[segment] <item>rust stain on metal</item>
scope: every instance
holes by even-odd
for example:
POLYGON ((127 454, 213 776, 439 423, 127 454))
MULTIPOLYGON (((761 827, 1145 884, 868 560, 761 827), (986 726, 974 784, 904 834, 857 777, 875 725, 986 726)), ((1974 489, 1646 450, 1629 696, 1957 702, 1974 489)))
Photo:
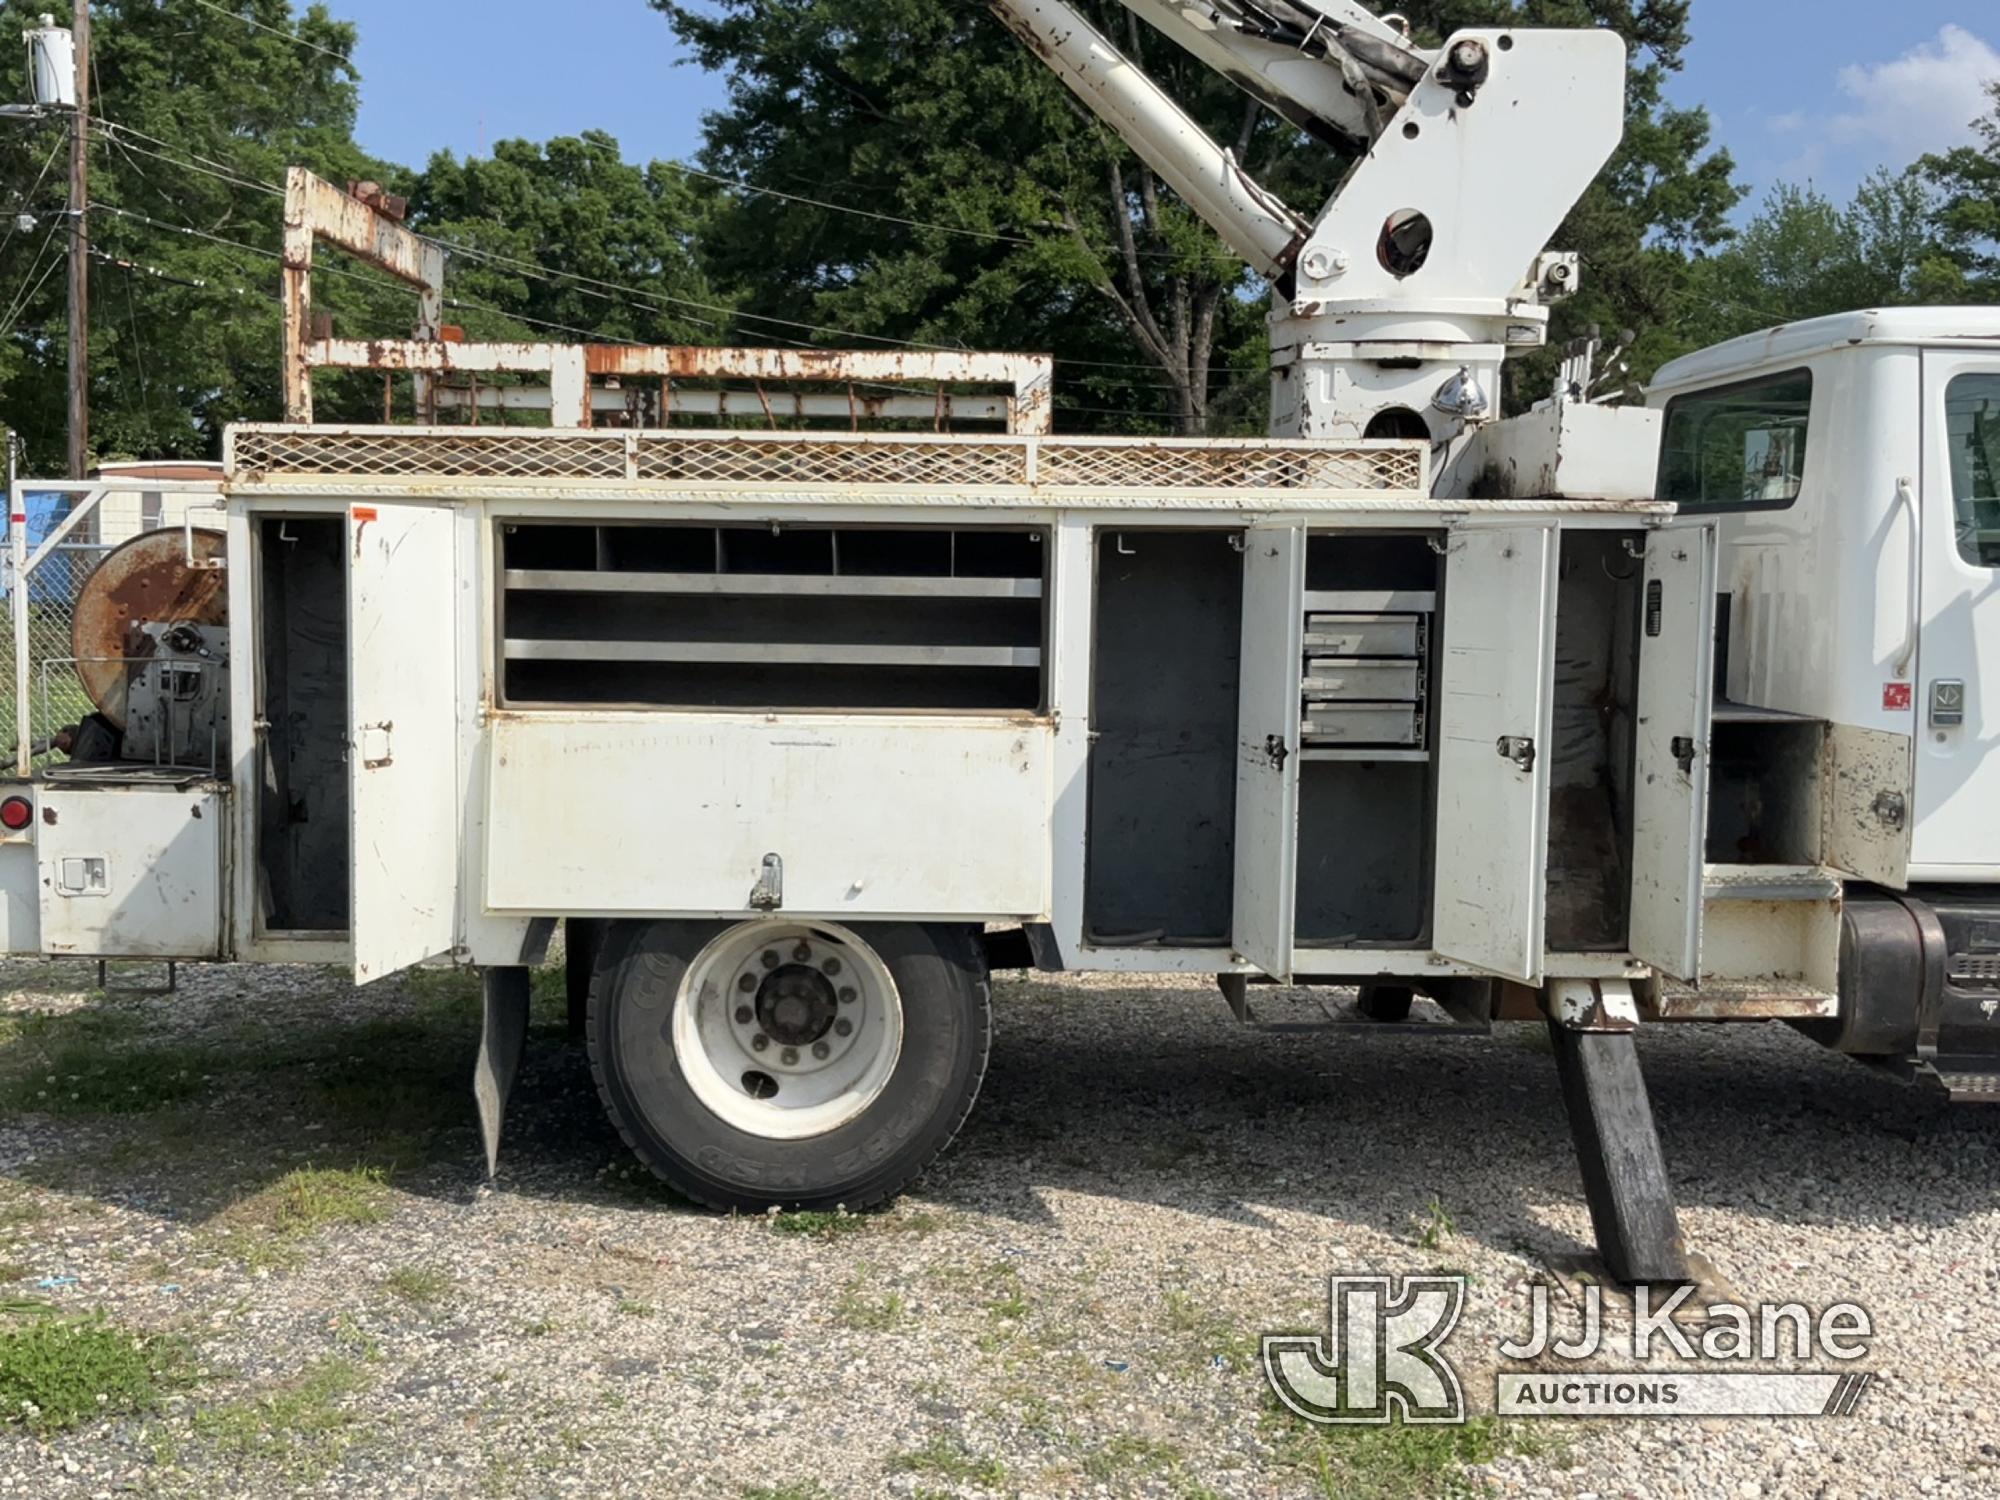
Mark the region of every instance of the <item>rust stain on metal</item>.
MULTIPOLYGON (((127 682, 132 662, 150 656, 156 648, 138 627, 146 623, 220 626, 227 623, 227 573, 221 568, 188 567, 185 532, 174 530, 143 533, 112 551, 85 582, 77 600, 72 628, 72 651, 83 686, 100 713, 117 728, 125 728, 127 682)), ((227 543, 221 532, 196 528, 192 533, 197 563, 221 562, 227 543)))

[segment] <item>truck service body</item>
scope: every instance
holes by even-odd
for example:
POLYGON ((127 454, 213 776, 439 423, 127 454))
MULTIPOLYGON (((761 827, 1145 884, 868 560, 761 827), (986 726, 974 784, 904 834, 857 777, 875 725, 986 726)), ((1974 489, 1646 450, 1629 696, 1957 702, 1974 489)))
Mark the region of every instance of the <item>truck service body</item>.
POLYGON ((1350 0, 1128 6, 1269 107, 1363 157, 1316 219, 1293 214, 1061 0, 992 0, 1002 19, 1273 285, 1271 440, 1053 437, 1048 361, 1023 357, 467 344, 440 325, 444 254, 374 200, 292 173, 285 261, 287 423, 232 428, 218 506, 132 540, 56 595, 36 583, 89 528, 101 486, 14 485, 11 585, 18 780, 0 787, 0 883, 8 951, 78 957, 349 963, 361 983, 434 961, 485 970, 485 1035, 474 1075, 490 1166, 526 1022, 527 976, 564 922, 576 1020, 611 1117, 654 1170, 705 1203, 866 1206, 898 1191, 952 1138, 984 1072, 992 968, 1211 974, 1241 1020, 1256 1021, 1256 983, 1361 985, 1363 1016, 1396 1025, 1423 991, 1468 1027, 1526 1018, 1548 1025, 1601 1250, 1619 1280, 1684 1279, 1688 1267, 1632 1036, 1644 1023, 1785 1019, 1840 1050, 1984 1098, 2000 1046, 2000 772, 1984 754, 2000 438, 2000 319, 1953 311, 1853 315, 1739 341, 1668 367, 1645 406, 1598 403, 1593 343, 1571 348, 1552 397, 1516 418, 1495 413, 1503 360, 1545 341, 1549 305, 1576 287, 1577 259, 1543 247, 1619 138, 1624 51, 1608 32, 1472 30, 1431 53, 1350 0), (416 337, 365 344, 309 334, 312 253, 327 240, 417 292, 416 337), (414 423, 315 424, 311 376, 332 367, 407 378, 414 423), (25 490, 74 494, 67 521, 30 546, 25 490), (762 426, 670 427, 690 411, 762 426), (780 415, 849 429, 777 431, 780 415))

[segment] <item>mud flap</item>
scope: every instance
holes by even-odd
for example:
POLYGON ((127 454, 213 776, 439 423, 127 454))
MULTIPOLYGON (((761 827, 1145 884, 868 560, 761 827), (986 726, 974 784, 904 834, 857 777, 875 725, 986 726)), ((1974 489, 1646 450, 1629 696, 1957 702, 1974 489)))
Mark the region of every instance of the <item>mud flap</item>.
POLYGON ((500 1135, 506 1103, 523 1056, 530 1003, 530 970, 524 966, 487 968, 483 974, 484 1014, 481 1043, 475 1067, 474 1090, 489 1180, 496 1175, 500 1135))
POLYGON ((1599 1252, 1612 1277, 1623 1285, 1686 1283, 1692 1277, 1632 1029, 1580 1029, 1552 1016, 1548 1023, 1599 1252))
POLYGON ((607 925, 604 921, 571 917, 564 921, 565 980, 568 1038, 573 1043, 584 1041, 590 982, 607 925))

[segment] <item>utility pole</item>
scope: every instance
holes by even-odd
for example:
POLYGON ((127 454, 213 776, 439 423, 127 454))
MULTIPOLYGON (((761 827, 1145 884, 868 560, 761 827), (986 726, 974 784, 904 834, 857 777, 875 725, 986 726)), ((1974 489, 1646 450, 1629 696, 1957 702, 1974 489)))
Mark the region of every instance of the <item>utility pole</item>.
POLYGON ((89 421, 88 274, 90 242, 88 184, 88 157, 90 94, 90 0, 75 0, 72 30, 75 60, 75 100, 71 136, 69 214, 71 233, 68 270, 68 466, 70 479, 86 479, 89 465, 89 421))

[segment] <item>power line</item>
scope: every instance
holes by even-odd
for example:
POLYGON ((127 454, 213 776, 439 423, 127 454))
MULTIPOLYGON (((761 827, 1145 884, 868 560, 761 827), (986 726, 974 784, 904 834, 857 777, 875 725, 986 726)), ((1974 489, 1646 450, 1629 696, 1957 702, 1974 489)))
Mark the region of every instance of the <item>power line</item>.
MULTIPOLYGON (((685 308, 822 335, 931 352, 956 352, 964 347, 923 342, 873 334, 703 302, 571 272, 554 271, 540 264, 412 230, 414 234, 451 252, 518 271, 552 286, 566 281, 597 294, 602 300, 616 301, 604 294, 611 291, 663 307, 685 308)), ((229 182, 282 197, 284 190, 276 185, 242 177, 150 150, 148 156, 229 182)), ((1141 371, 1156 375, 1163 373, 1154 363, 1070 359, 1062 362, 1070 367, 1141 371)), ((100 117, 96 123, 166 145, 157 138, 100 117)), ((747 191, 770 192, 779 197, 793 196, 736 182, 747 191)), ((924 225, 923 221, 897 220, 906 223, 950 231, 952 226, 924 225)), ((865 211, 820 204, 840 211, 882 217, 865 211)), ((705 319, 689 318, 703 326, 718 326, 705 319)), ((669 164, 693 171, 678 162, 669 164)), ((1170 381, 1159 387, 1172 390, 1170 381)), ((730 182, 734 180, 716 177, 717 181, 730 182)), ((817 200, 797 199, 811 204, 817 200)))
POLYGON ((255 29, 286 40, 332 59, 353 71, 353 61, 347 54, 311 41, 289 30, 274 27, 209 0, 193 0, 199 6, 255 29))

